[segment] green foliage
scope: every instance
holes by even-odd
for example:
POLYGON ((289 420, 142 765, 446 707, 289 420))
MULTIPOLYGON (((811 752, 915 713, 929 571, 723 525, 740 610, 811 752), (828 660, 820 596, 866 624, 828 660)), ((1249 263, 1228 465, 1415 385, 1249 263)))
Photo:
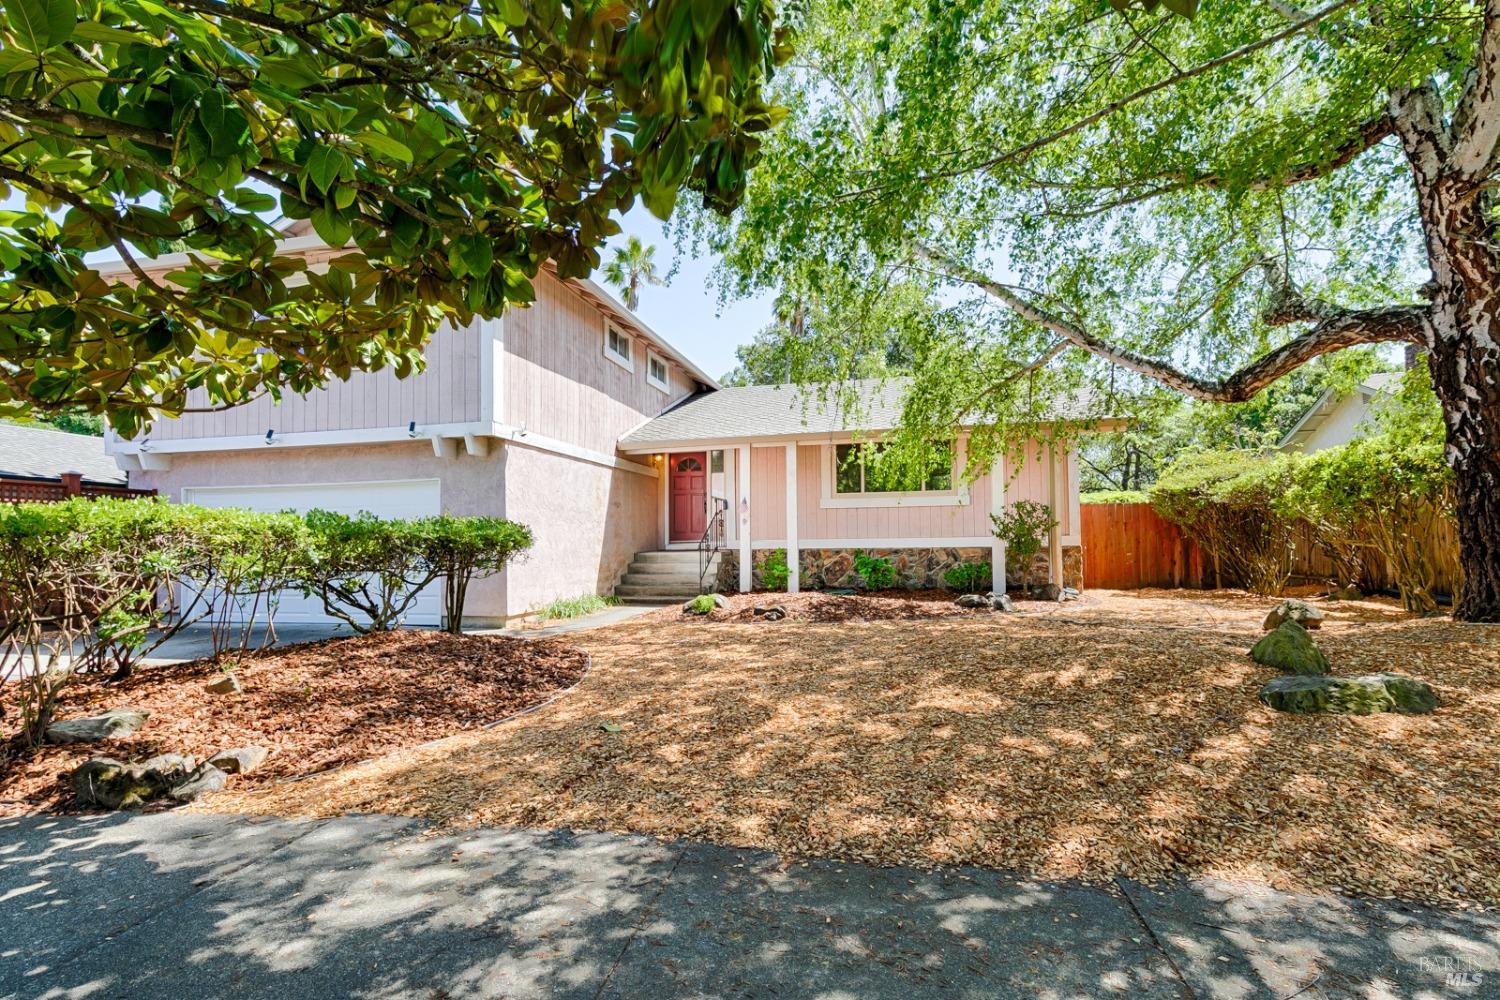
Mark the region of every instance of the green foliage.
POLYGON ((518 523, 495 517, 441 515, 415 522, 421 532, 424 561, 444 580, 443 611, 446 629, 453 634, 460 634, 468 587, 475 576, 497 574, 514 558, 532 545, 534 540, 530 529, 518 523))
POLYGON ((194 389, 196 406, 234 403, 261 393, 303 392, 355 370, 413 371, 432 332, 532 300, 531 280, 548 260, 565 276, 584 276, 599 265, 599 247, 620 229, 611 216, 640 200, 665 219, 686 187, 712 212, 736 206, 765 134, 781 115, 762 99, 762 86, 790 50, 768 2, 743 5, 717 0, 630 0, 606 6, 549 0, 366 4, 259 0, 221 4, 127 0, 10 0, 0 18, 0 190, 11 208, 0 214, 0 357, 0 409, 87 407, 129 434, 157 415, 181 413, 194 389), (282 220, 305 220, 328 245, 350 248, 323 273, 277 245, 282 220), (99 250, 124 255, 128 274, 104 278, 91 259, 99 250), (167 274, 150 271, 155 258, 183 253, 167 274))
POLYGON ((627 308, 635 312, 639 304, 639 293, 642 282, 660 286, 666 285, 668 281, 658 276, 654 259, 655 247, 644 243, 636 236, 631 235, 623 246, 616 249, 612 257, 602 270, 602 277, 620 292, 627 308))
POLYGON ((991 514, 992 533, 1005 544, 1007 567, 1021 572, 1025 589, 1030 590, 1032 569, 1036 555, 1047 541, 1050 533, 1058 524, 1050 506, 1036 501, 1018 500, 1008 505, 1002 514, 991 514))
POLYGON ((1321 544, 1338 558, 1341 566, 1358 566, 1359 555, 1369 551, 1385 558, 1408 610, 1432 614, 1437 608, 1434 589, 1438 566, 1444 555, 1437 524, 1453 519, 1453 476, 1444 459, 1441 438, 1418 438, 1388 433, 1358 440, 1313 454, 1298 466, 1291 487, 1281 499, 1281 510, 1312 525, 1321 544))
POLYGON ((584 594, 575 597, 559 598, 545 605, 536 612, 537 616, 545 620, 555 620, 568 619, 596 613, 610 607, 621 604, 619 598, 594 594, 584 594))
POLYGON ((1213 558, 1217 586, 1223 586, 1226 576, 1258 594, 1277 595, 1290 577, 1294 521, 1281 503, 1291 486, 1295 461, 1291 455, 1230 451, 1187 453, 1167 468, 1150 490, 1150 500, 1156 511, 1195 538, 1213 558))
POLYGON ((989 590, 992 582, 992 564, 986 561, 979 563, 959 563, 944 572, 944 582, 952 590, 969 593, 989 590))
POLYGON ((783 549, 775 549, 768 553, 758 568, 758 573, 763 587, 769 591, 780 592, 786 589, 789 581, 790 571, 787 560, 787 551, 783 549))
POLYGON ((1080 502, 1084 504, 1128 504, 1148 502, 1148 493, 1144 490, 1098 490, 1080 493, 1080 502))
POLYGON ((856 574, 860 577, 866 590, 876 591, 889 589, 894 586, 896 577, 894 565, 890 559, 872 556, 868 553, 861 551, 855 553, 853 563, 856 574))
POLYGON ((31 413, 4 419, 5 422, 26 426, 43 426, 69 433, 91 436, 103 436, 103 423, 102 418, 79 407, 71 407, 52 413, 31 413))
POLYGON ((687 609, 692 613, 701 615, 705 615, 711 612, 716 606, 712 594, 701 594, 696 596, 689 601, 687 609))

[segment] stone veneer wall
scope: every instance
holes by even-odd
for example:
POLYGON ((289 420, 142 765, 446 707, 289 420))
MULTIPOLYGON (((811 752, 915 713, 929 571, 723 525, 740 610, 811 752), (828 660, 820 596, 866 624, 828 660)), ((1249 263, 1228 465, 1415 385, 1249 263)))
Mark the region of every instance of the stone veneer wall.
MULTIPOLYGON (((896 587, 919 589, 943 587, 945 571, 961 563, 988 563, 991 554, 989 548, 967 547, 936 547, 932 548, 852 549, 803 549, 800 553, 800 585, 809 590, 857 587, 860 581, 853 569, 855 551, 864 551, 876 557, 890 559, 896 569, 896 587)), ((738 589, 738 550, 731 548, 722 552, 714 589, 721 592, 732 592, 738 589)), ((1083 560, 1081 547, 1069 546, 1063 548, 1063 581, 1065 586, 1082 590, 1083 560)), ((752 587, 762 588, 760 568, 775 549, 755 549, 752 553, 752 587)), ((1048 577, 1049 558, 1046 552, 1037 553, 1032 572, 1032 582, 1045 582, 1048 577)), ((1023 577, 1013 569, 1007 572, 1007 585, 1019 586, 1023 577)))

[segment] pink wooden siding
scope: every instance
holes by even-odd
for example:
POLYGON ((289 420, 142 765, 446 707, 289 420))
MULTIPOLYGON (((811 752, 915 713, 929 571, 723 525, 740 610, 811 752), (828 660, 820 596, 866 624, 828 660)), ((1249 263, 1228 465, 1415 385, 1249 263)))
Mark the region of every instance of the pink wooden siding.
MULTIPOLYGON (((463 330, 444 329, 435 334, 426 349, 427 366, 423 372, 400 380, 390 370, 354 374, 346 381, 333 381, 324 389, 301 396, 287 394, 279 404, 265 397, 223 412, 186 414, 179 419, 158 421, 150 435, 157 441, 226 436, 263 435, 270 428, 279 434, 398 427, 415 420, 420 425, 481 420, 481 330, 478 320, 463 330)), ((190 395, 190 406, 207 406, 205 395, 197 390, 190 395)))
MULTIPOLYGON (((823 507, 823 463, 829 460, 822 445, 798 446, 798 532, 800 543, 853 539, 984 538, 991 534, 991 478, 987 473, 969 485, 969 503, 947 506, 823 507)), ((751 534, 755 543, 786 541, 786 490, 784 445, 751 448, 751 534)), ((1018 466, 1007 464, 1006 503, 1024 499, 1045 503, 1050 501, 1045 450, 1038 444, 1018 466)), ((1058 502, 1062 534, 1070 535, 1076 515, 1076 503, 1058 502)), ((1059 462, 1059 499, 1067 495, 1070 469, 1059 462)))
POLYGON ((535 281, 537 300, 527 308, 508 311, 504 317, 504 342, 502 414, 503 422, 595 451, 613 453, 619 437, 692 391, 693 380, 668 358, 670 392, 665 393, 647 382, 647 343, 636 337, 632 349, 634 370, 629 372, 603 354, 604 313, 545 271, 535 281))

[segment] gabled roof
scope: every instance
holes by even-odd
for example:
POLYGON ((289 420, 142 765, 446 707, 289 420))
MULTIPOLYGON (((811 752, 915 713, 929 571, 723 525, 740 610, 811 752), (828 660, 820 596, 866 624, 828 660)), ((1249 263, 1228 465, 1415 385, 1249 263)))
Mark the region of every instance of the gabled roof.
MULTIPOLYGON (((701 384, 715 388, 719 386, 718 381, 703 370, 659 333, 626 308, 600 285, 590 279, 559 278, 552 261, 543 264, 544 269, 586 300, 609 315, 610 319, 651 343, 659 352, 676 363, 701 384)), ((305 219, 291 222, 281 232, 281 251, 290 254, 320 254, 325 257, 331 256, 331 248, 313 232, 310 224, 305 219)), ((141 263, 148 273, 160 275, 188 264, 188 254, 174 253, 155 258, 142 258, 141 263)), ((106 277, 127 271, 124 261, 115 256, 91 262, 106 277)))
MULTIPOLYGON (((1282 450, 1299 449, 1318 432, 1349 395, 1340 393, 1330 386, 1313 404, 1286 434, 1277 447, 1282 450)), ((1386 391, 1403 376, 1397 372, 1379 372, 1371 375, 1358 385, 1355 390, 1362 402, 1367 403, 1377 395, 1386 391)))
MULTIPOLYGON (((624 435, 619 442, 620 449, 640 451, 711 441, 741 441, 747 439, 823 437, 890 430, 899 425, 903 402, 913 381, 902 377, 886 379, 863 379, 841 384, 787 384, 728 387, 695 395, 624 435), (854 408, 846 407, 847 389, 860 401, 854 408)), ((1086 400, 1079 398, 1059 403, 1057 419, 1083 419, 1087 412, 1086 400)))
POLYGON ((85 481, 102 484, 126 485, 127 476, 106 453, 104 438, 65 432, 47 428, 0 423, 0 477, 12 478, 55 479, 65 472, 81 473, 85 481))

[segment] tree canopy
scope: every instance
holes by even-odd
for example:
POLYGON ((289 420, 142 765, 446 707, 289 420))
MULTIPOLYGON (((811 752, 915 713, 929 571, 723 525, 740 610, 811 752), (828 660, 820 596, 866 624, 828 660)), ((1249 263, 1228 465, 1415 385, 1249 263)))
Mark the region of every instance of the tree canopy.
POLYGON ((713 212, 733 208, 775 112, 762 98, 762 86, 787 51, 769 4, 756 0, 633 0, 607 5, 559 0, 361 3, 350 0, 4 0, 0 29, 0 185, 8 210, 0 214, 0 412, 84 405, 129 433, 156 414, 182 413, 191 389, 201 388, 210 406, 233 404, 262 392, 305 391, 334 376, 389 366, 404 375, 420 363, 420 349, 439 324, 492 315, 531 298, 530 280, 547 260, 566 276, 585 275, 599 264, 598 247, 619 228, 610 216, 641 199, 657 216, 668 216, 684 186, 713 212), (287 220, 305 219, 330 246, 350 248, 321 273, 278 249, 277 236, 287 220), (125 278, 101 277, 100 252, 124 259, 125 278), (185 253, 170 269, 152 266, 155 258, 185 253))
POLYGON ((1283 2, 1205 5, 1191 20, 1144 4, 967 0, 920 6, 876 0, 809 7, 790 72, 778 80, 774 97, 791 111, 770 141, 734 220, 691 230, 725 255, 724 283, 735 293, 771 288, 819 302, 835 321, 820 325, 836 348, 854 358, 894 333, 867 320, 893 282, 926 282, 929 300, 893 334, 906 340, 916 379, 903 435, 920 443, 971 413, 994 418, 969 451, 983 463, 1005 442, 993 428, 1017 428, 1039 398, 1072 400, 1102 415, 1129 406, 1152 382, 1205 401, 1240 403, 1312 359, 1355 345, 1401 342, 1428 349, 1459 489, 1468 588, 1463 615, 1500 618, 1500 569, 1500 524, 1500 409, 1500 349, 1492 325, 1500 300, 1492 189, 1500 137, 1500 2, 1335 0, 1310 8, 1283 2))

